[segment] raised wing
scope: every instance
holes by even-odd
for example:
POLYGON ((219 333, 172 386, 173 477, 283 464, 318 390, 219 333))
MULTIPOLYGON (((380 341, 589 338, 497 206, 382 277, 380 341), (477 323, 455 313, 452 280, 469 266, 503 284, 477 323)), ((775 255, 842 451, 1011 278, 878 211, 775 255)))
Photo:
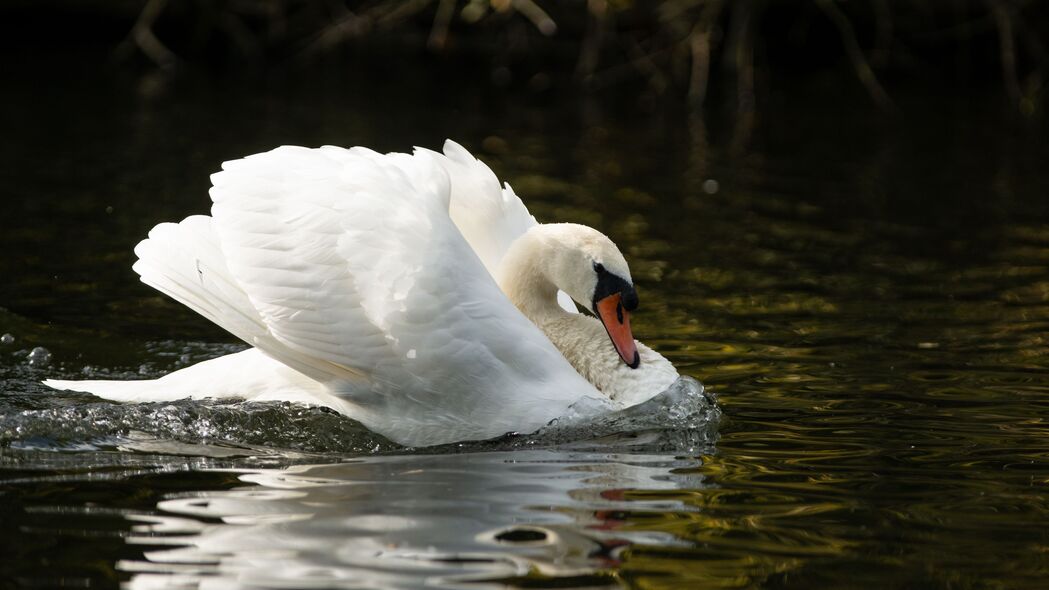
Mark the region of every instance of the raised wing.
MULTIPOLYGON (((546 337, 510 304, 449 215, 449 175, 430 153, 380 155, 364 148, 282 148, 228 163, 213 178, 213 226, 228 270, 256 311, 268 334, 300 365, 305 357, 310 376, 325 382, 359 406, 359 419, 382 434, 398 429, 396 439, 429 445, 435 441, 496 436, 510 430, 534 429, 557 417, 582 397, 600 400, 600 394, 576 373, 546 337)), ((283 361, 281 349, 265 351, 283 361)))
POLYGON ((417 148, 416 154, 428 153, 447 171, 450 181, 450 217, 493 277, 503 256, 515 239, 538 223, 508 185, 501 187, 497 178, 488 166, 474 157, 462 146, 451 140, 446 140, 442 154, 417 148))
MULTIPOLYGON (((326 381, 332 367, 323 360, 290 349, 275 338, 243 288, 230 272, 210 216, 197 215, 189 217, 178 223, 160 223, 151 230, 148 237, 136 246, 135 251, 138 258, 133 267, 143 282, 172 297, 248 343, 273 357, 279 357, 284 364, 314 379, 326 381)), ((186 396, 198 392, 180 392, 186 396)))
MULTIPOLYGON (((445 141, 442 154, 417 147, 416 153, 426 153, 432 155, 448 174, 450 181, 450 215, 455 224, 492 276, 496 276, 499 264, 513 242, 530 228, 538 223, 508 183, 504 183, 501 188, 497 178, 490 168, 471 154, 459 144, 449 139, 445 141)), ((559 302, 564 309, 573 312, 577 311, 570 297, 563 292, 558 292, 559 302)))

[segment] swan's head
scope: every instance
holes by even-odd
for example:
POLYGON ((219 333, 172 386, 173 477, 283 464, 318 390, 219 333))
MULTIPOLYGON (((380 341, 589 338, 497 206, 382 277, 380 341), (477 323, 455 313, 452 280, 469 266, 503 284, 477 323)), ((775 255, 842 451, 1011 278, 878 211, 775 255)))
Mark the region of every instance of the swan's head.
POLYGON ((625 364, 632 368, 639 367, 640 357, 630 328, 629 313, 637 308, 639 303, 626 260, 612 241, 603 234, 589 227, 575 224, 547 224, 548 236, 554 242, 547 251, 550 255, 546 268, 548 278, 560 289, 564 291, 577 303, 591 310, 603 324, 613 345, 625 364))

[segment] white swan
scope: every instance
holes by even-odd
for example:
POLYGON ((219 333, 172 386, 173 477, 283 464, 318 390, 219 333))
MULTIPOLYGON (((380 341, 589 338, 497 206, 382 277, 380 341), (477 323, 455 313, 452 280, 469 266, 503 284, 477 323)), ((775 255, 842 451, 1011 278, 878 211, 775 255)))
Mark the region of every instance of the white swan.
POLYGON ((212 398, 300 401, 334 408, 399 444, 420 446, 489 438, 512 432, 532 432, 559 417, 603 413, 635 405, 667 389, 679 376, 668 360, 633 339, 628 319, 638 300, 625 259, 609 239, 592 228, 573 224, 538 224, 514 192, 461 146, 448 140, 441 154, 420 148, 409 154, 381 154, 365 149, 283 147, 223 164, 223 171, 212 175, 212 214, 157 225, 134 250, 139 258, 133 267, 143 281, 179 301, 253 346, 250 350, 214 359, 147 381, 45 381, 50 387, 89 392, 110 400, 133 402, 212 398), (578 314, 565 294, 601 319, 578 314))

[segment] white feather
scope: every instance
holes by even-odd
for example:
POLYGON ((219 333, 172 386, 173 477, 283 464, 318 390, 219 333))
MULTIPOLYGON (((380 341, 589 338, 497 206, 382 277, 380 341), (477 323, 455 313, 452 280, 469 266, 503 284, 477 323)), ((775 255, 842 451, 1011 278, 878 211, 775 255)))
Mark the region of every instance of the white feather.
MULTIPOLYGON (((464 237, 492 276, 496 276, 501 262, 513 243, 530 228, 539 224, 508 183, 501 187, 497 178, 490 168, 457 143, 449 139, 445 141, 442 154, 416 147, 416 153, 427 153, 434 157, 446 170, 451 180, 450 216, 464 237)), ((575 305, 566 293, 558 292, 558 302, 564 309, 573 313, 577 312, 575 305)))
POLYGON ((118 401, 168 400, 189 397, 242 397, 252 399, 294 399, 333 407, 400 444, 425 445, 497 436, 510 431, 532 431, 570 411, 606 411, 616 406, 574 370, 546 336, 517 310, 502 293, 491 275, 512 242, 536 223, 509 187, 501 188, 491 171, 454 142, 447 142, 444 155, 419 149, 414 155, 380 154, 364 149, 284 147, 227 163, 212 178, 212 217, 193 216, 178 224, 159 224, 136 249, 139 259, 134 267, 144 280, 259 349, 205 362, 156 380, 143 382, 47 382, 51 386, 86 391, 118 401))

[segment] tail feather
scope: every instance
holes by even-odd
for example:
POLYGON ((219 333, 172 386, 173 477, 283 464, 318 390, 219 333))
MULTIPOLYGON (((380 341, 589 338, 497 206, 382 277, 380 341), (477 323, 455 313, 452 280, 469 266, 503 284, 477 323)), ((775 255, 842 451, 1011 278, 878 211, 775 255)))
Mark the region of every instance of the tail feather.
POLYGON ((326 406, 345 413, 349 403, 330 393, 327 387, 254 348, 201 362, 166 375, 157 379, 121 381, 97 380, 45 380, 44 384, 52 388, 90 393, 107 400, 122 402, 168 402, 186 399, 245 399, 257 401, 293 401, 326 406))
POLYGON ((121 402, 163 402, 180 400, 192 397, 192 392, 175 388, 165 388, 156 380, 133 380, 125 381, 103 380, 68 380, 48 379, 43 381, 44 385, 55 389, 85 392, 93 394, 104 399, 121 402))

